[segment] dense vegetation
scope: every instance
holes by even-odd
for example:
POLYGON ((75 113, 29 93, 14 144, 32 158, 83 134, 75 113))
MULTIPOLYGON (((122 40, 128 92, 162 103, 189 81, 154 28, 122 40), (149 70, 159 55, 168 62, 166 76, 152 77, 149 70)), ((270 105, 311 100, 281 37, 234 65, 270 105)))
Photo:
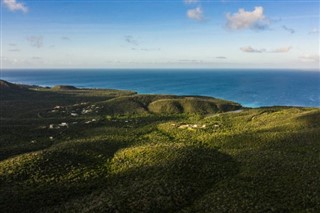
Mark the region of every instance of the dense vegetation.
POLYGON ((0 212, 320 212, 320 108, 270 107, 251 109, 243 108, 237 103, 206 97, 169 96, 161 95, 140 95, 131 91, 82 89, 65 86, 46 88, 16 85, 1 81, 0 172, 0 212))

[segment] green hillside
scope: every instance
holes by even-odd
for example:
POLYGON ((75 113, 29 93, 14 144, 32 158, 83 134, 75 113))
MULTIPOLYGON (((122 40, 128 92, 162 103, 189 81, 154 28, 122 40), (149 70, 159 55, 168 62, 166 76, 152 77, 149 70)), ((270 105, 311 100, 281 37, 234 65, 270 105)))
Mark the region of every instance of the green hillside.
POLYGON ((55 89, 38 87, 20 90, 1 89, 0 164, 0 212, 250 212, 320 212, 320 108, 281 107, 243 108, 238 103, 207 97, 160 95, 143 95, 130 91, 87 89, 55 89))
POLYGON ((67 85, 57 85, 53 87, 52 86, 52 90, 76 90, 79 89, 73 86, 67 85))

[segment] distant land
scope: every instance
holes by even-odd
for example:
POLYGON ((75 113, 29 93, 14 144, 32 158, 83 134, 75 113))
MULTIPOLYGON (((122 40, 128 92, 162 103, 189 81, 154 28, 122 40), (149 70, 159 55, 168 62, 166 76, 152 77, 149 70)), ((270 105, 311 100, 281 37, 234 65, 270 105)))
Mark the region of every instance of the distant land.
POLYGON ((235 102, 205 96, 145 95, 129 90, 101 89, 86 89, 64 84, 51 87, 23 85, 0 80, 0 114, 0 212, 7 212, 320 212, 320 164, 319 160, 320 142, 320 107, 296 107, 284 106, 249 108, 235 102))

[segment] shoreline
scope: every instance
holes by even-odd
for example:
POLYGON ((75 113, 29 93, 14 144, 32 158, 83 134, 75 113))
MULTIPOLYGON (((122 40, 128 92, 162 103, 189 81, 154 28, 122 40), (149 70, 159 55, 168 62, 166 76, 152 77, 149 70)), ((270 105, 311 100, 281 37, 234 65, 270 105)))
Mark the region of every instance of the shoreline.
MULTIPOLYGON (((239 103, 236 101, 223 98, 205 95, 182 94, 160 93, 142 93, 138 91, 125 89, 109 88, 88 87, 79 87, 71 85, 35 85, 25 84, 18 82, 10 82, 6 80, 2 79, 0 79, 0 81, 3 81, 7 82, 30 89, 36 89, 55 90, 54 87, 73 87, 73 89, 63 89, 59 90, 62 91, 73 90, 95 90, 106 91, 110 90, 128 92, 136 93, 138 95, 161 95, 165 96, 167 95, 171 96, 188 97, 212 98, 230 101, 232 102, 239 103)), ((319 106, 311 106, 291 105, 265 105, 261 106, 251 105, 245 105, 241 103, 238 104, 241 104, 242 108, 254 109, 261 108, 284 107, 288 107, 307 108, 320 108, 320 104, 319 106)))

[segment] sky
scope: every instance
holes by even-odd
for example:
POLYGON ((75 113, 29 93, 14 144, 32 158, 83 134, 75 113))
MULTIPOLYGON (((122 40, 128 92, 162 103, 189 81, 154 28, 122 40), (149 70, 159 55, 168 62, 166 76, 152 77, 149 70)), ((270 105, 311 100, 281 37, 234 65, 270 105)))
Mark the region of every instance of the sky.
POLYGON ((316 0, 163 0, 1 0, 1 68, 154 68, 275 68, 314 69, 319 70, 319 57, 320 1, 316 0))

